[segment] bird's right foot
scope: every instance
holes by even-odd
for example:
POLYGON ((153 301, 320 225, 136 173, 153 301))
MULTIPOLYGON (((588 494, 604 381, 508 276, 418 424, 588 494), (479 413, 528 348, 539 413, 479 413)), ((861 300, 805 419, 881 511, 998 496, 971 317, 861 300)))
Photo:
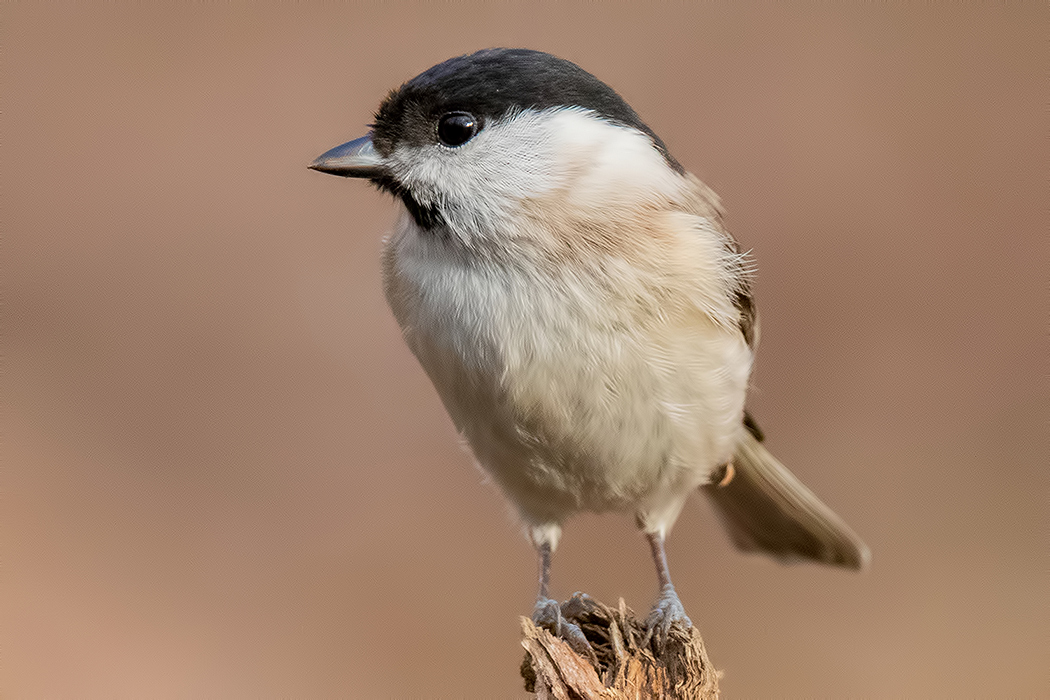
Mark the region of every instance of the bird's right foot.
POLYGON ((596 663, 596 656, 594 651, 580 627, 576 624, 569 621, 563 616, 561 607, 557 601, 544 597, 539 597, 536 602, 531 618, 534 624, 548 630, 557 637, 566 641, 573 650, 596 663))

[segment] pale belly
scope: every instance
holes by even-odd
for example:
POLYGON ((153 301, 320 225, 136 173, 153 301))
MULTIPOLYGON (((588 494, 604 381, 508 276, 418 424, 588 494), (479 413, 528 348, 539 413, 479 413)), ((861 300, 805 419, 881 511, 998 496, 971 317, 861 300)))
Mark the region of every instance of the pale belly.
POLYGON ((659 510, 706 481, 712 470, 730 458, 739 433, 752 354, 740 336, 687 308, 672 312, 645 304, 645 290, 621 284, 618 289, 578 278, 530 276, 510 268, 476 266, 452 258, 419 260, 387 250, 387 296, 411 348, 436 387, 450 415, 480 463, 529 523, 559 522, 579 510, 659 510))

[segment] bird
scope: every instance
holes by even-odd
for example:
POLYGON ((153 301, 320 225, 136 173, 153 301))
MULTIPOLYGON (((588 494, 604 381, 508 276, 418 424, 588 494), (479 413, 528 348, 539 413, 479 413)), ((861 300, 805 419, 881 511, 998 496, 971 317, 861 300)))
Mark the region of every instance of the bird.
POLYGON ((381 255, 385 296, 407 342, 476 460, 514 507, 538 555, 539 585, 532 618, 583 652, 590 648, 582 632, 550 597, 551 563, 566 520, 580 512, 631 512, 650 546, 660 591, 646 621, 652 639, 665 640, 673 624, 692 625, 671 579, 664 542, 692 491, 705 492, 734 544, 743 551, 766 553, 783 562, 810 561, 853 569, 864 569, 871 555, 863 541, 768 451, 760 428, 745 407, 759 331, 753 288, 754 262, 727 230, 719 196, 683 167, 666 145, 614 89, 569 60, 531 49, 491 48, 447 59, 392 90, 381 103, 366 135, 324 152, 307 167, 328 174, 365 180, 393 197, 398 213, 381 255))

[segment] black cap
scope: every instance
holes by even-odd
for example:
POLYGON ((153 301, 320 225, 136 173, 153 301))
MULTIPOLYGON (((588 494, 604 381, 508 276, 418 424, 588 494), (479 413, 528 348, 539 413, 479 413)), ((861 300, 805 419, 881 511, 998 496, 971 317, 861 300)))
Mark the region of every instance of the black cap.
POLYGON ((424 145, 437 142, 436 123, 442 115, 457 111, 468 112, 484 123, 524 109, 540 110, 558 107, 578 107, 590 110, 604 119, 634 128, 648 135, 672 168, 683 174, 683 168, 669 153, 665 145, 628 104, 609 86, 572 62, 536 50, 493 48, 450 59, 429 69, 390 93, 377 112, 373 129, 373 142, 378 153, 389 155, 400 144, 424 145))

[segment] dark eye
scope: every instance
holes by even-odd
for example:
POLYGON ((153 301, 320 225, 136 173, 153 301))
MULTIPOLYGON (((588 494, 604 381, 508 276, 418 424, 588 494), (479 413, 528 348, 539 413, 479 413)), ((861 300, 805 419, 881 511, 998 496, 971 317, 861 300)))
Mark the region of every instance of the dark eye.
POLYGON ((451 147, 457 147, 467 142, 476 135, 479 127, 478 122, 473 115, 466 112, 452 112, 442 116, 438 124, 438 137, 444 145, 451 147))

